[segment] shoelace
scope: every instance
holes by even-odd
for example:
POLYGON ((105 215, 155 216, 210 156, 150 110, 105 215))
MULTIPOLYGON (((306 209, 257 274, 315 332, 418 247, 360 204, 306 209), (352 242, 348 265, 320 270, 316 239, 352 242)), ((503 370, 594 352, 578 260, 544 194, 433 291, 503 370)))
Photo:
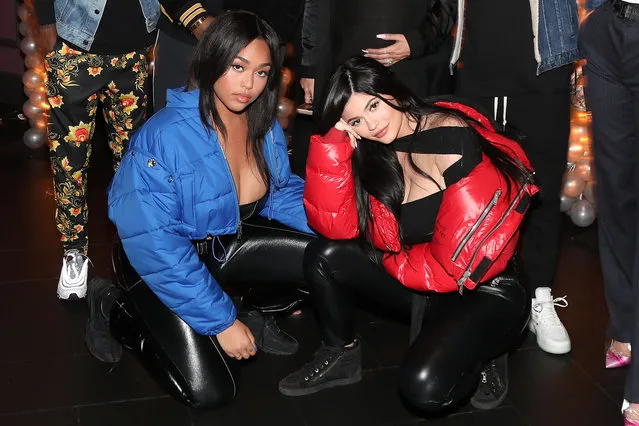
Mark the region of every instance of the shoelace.
POLYGON ((305 371, 306 369, 304 380, 308 381, 329 366, 332 361, 333 360, 341 355, 344 351, 336 351, 335 349, 327 347, 322 347, 316 353, 313 360, 304 366, 305 371))
POLYGON ((90 259, 78 250, 73 249, 65 252, 65 259, 67 268, 67 272, 70 279, 74 280, 78 278, 81 272, 82 266, 86 260, 90 262, 90 259))
POLYGON ((542 321, 550 325, 561 325, 561 322, 554 308, 554 306, 565 308, 569 305, 566 299, 567 295, 550 300, 537 302, 532 307, 536 312, 541 313, 542 321), (551 305, 554 309, 543 309, 543 305, 551 305))

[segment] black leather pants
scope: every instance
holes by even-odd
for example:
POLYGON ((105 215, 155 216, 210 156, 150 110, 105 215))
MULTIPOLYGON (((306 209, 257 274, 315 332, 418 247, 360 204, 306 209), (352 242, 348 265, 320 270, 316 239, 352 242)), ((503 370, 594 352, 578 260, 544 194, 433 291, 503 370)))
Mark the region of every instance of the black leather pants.
MULTIPOLYGON (((112 333, 124 346, 132 349, 145 367, 168 392, 186 405, 199 408, 213 408, 231 401, 237 392, 239 379, 239 362, 227 356, 221 348, 215 336, 206 336, 197 333, 173 312, 167 308, 143 282, 130 265, 120 243, 115 246, 113 258, 114 267, 123 295, 115 304, 111 314, 110 324, 112 333)), ((304 282, 302 265, 305 248, 314 237, 288 228, 276 222, 259 217, 254 217, 243 223, 241 239, 231 235, 216 242, 213 250, 226 252, 224 262, 216 262, 210 256, 205 260, 210 271, 225 290, 230 283, 237 287, 247 284, 273 291, 286 287, 295 288, 304 282)))
POLYGON ((484 363, 502 354, 515 343, 525 328, 530 310, 530 296, 518 280, 515 273, 502 275, 472 291, 466 290, 461 296, 457 293, 418 293, 405 288, 385 271, 382 265, 371 260, 358 242, 317 239, 308 246, 304 263, 305 274, 319 314, 325 343, 332 346, 344 345, 356 339, 355 325, 352 315, 354 298, 369 298, 384 308, 408 319, 413 315, 412 329, 417 330, 399 371, 400 392, 409 403, 426 412, 437 413, 458 405, 474 392, 484 363))

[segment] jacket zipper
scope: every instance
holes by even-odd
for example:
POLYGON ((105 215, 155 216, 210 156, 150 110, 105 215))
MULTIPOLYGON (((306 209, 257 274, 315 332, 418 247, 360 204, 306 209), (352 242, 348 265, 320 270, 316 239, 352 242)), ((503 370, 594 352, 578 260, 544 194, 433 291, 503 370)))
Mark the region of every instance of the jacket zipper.
MULTIPOLYGON (((459 294, 463 294, 464 285, 471 274, 470 270, 480 250, 487 240, 503 223, 518 203, 529 183, 525 183, 520 188, 518 192, 498 222, 484 237, 471 257, 467 267, 462 276, 458 281, 457 284, 459 288, 459 294)), ((501 189, 497 191, 501 194, 501 189)))
POLYGON ((225 162, 226 169, 228 173, 228 177, 229 177, 233 193, 235 196, 234 198, 236 202, 236 221, 238 224, 238 235, 241 235, 241 223, 239 215, 239 197, 235 185, 230 167, 228 163, 228 160, 219 140, 216 137, 216 141, 224 158, 225 162))
POLYGON ((490 202, 485 208, 480 216, 476 222, 462 240, 459 244, 452 256, 451 259, 454 263, 458 257, 464 247, 472 237, 486 218, 487 216, 497 203, 500 196, 502 192, 501 189, 497 189, 490 202))

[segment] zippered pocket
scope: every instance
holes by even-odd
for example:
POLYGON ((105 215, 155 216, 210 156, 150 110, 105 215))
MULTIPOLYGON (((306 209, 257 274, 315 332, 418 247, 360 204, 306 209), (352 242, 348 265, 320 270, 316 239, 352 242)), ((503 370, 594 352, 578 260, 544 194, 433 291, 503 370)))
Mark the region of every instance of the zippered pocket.
POLYGON ((497 203, 502 192, 501 189, 497 189, 490 202, 484 209, 482 213, 475 223, 466 235, 462 239, 462 240, 457 247, 451 259, 454 263, 463 249, 485 220, 488 215, 497 203))

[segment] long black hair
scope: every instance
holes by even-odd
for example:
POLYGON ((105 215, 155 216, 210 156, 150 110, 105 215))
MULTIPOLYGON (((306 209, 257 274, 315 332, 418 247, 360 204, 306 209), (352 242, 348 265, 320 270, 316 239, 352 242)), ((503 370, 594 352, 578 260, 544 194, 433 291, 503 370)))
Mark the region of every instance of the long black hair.
MULTIPOLYGON (((320 113, 320 130, 323 135, 340 119, 347 102, 353 93, 364 93, 378 98, 394 109, 405 114, 417 123, 415 134, 421 131, 423 118, 432 117, 437 120, 452 116, 469 125, 473 124, 473 120, 462 114, 449 109, 440 107, 427 100, 421 100, 395 78, 394 73, 376 61, 362 56, 356 56, 349 59, 337 68, 329 81, 320 113), (397 105, 389 101, 383 95, 389 95, 396 101, 397 105)), ((399 223, 402 202, 404 198, 405 186, 402 167, 392 147, 388 145, 361 139, 353 154, 352 163, 355 182, 360 235, 370 243, 371 239, 370 227, 372 216, 369 196, 373 196, 390 210, 399 223)), ((507 182, 509 189, 512 182, 526 183, 530 181, 530 172, 520 163, 476 133, 480 137, 481 148, 507 182)), ((417 166, 409 155, 411 167, 417 172, 432 181, 439 187, 438 182, 417 166)), ((404 246, 401 225, 400 226, 400 241, 404 246)))
POLYGON ((247 147, 247 155, 249 148, 256 161, 258 169, 263 180, 267 185, 270 179, 263 149, 263 141, 276 117, 281 80, 280 51, 279 37, 269 24, 254 14, 246 11, 231 11, 218 16, 207 29, 198 43, 191 63, 189 88, 200 88, 199 107, 201 120, 205 127, 212 130, 213 126, 226 138, 226 128, 215 106, 214 83, 226 73, 239 52, 254 40, 263 40, 269 48, 271 59, 271 66, 266 85, 260 96, 246 108, 248 126, 247 147))

